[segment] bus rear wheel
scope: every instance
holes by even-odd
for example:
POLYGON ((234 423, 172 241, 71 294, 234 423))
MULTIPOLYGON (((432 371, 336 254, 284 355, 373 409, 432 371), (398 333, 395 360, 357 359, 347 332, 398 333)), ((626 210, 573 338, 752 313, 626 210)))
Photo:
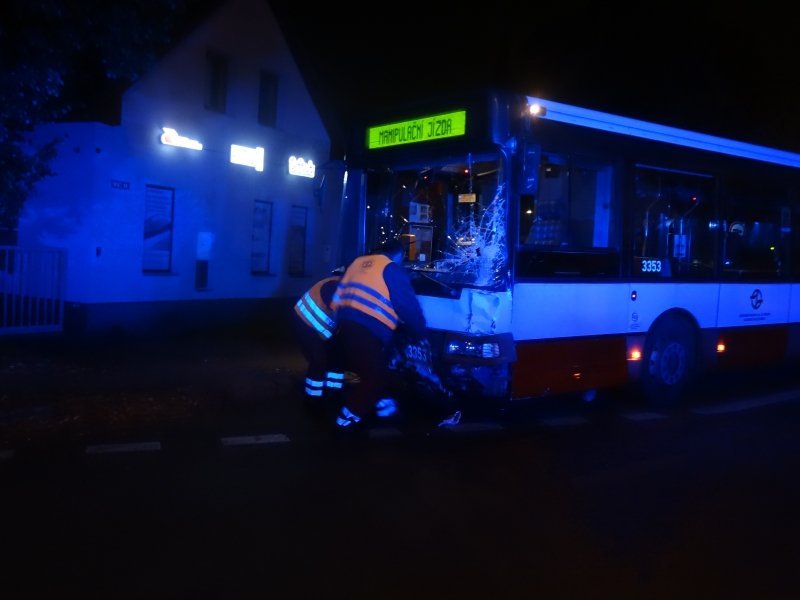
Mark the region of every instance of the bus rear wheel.
POLYGON ((687 319, 676 316, 667 316, 658 321, 647 335, 643 360, 642 386, 646 400, 650 405, 661 408, 671 408, 680 404, 687 388, 694 375, 696 367, 696 341, 694 328, 687 319))

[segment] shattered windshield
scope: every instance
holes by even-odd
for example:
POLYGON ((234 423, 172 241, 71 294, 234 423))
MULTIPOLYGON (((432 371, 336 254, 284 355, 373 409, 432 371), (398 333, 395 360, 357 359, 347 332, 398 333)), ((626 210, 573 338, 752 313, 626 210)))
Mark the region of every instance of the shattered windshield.
POLYGON ((502 162, 498 156, 480 157, 467 156, 438 164, 369 172, 367 179, 367 247, 372 248, 392 238, 400 239, 406 249, 405 264, 445 284, 492 288, 501 287, 507 283, 507 191, 502 178, 502 162))

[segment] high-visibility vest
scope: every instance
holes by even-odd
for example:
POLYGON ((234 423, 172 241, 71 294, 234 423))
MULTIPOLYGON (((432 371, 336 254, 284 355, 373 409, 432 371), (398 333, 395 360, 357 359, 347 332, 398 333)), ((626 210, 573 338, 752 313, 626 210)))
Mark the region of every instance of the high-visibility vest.
POLYGON ((335 311, 346 307, 360 311, 382 323, 391 330, 396 330, 399 319, 391 301, 389 291, 383 277, 383 272, 387 265, 393 262, 387 256, 380 254, 359 257, 351 263, 338 285, 332 304, 335 311))
POLYGON ((338 276, 332 276, 323 279, 313 285, 297 302, 293 308, 298 315, 307 325, 313 329, 324 339, 328 339, 332 336, 336 326, 335 314, 333 308, 324 302, 321 295, 321 289, 328 282, 341 280, 338 276))

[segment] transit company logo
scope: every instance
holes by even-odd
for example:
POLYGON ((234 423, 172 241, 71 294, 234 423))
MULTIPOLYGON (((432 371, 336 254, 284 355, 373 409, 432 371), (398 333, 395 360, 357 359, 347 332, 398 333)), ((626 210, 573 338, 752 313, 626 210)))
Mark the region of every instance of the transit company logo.
POLYGON ((743 321, 747 322, 760 321, 766 321, 771 315, 769 311, 759 311, 762 306, 764 302, 762 291, 757 288, 749 295, 750 304, 752 309, 759 312, 740 313, 739 318, 743 321))
POLYGON ((759 309, 763 302, 763 297, 762 293, 760 289, 755 289, 750 296, 751 307, 755 310, 759 309))

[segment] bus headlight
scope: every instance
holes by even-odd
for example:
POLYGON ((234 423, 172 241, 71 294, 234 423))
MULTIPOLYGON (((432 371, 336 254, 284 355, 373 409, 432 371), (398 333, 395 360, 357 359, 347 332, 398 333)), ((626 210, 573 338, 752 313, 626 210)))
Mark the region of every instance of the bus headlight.
POLYGON ((471 356, 483 358, 496 358, 500 356, 500 345, 496 342, 477 342, 470 340, 450 340, 445 349, 446 355, 454 355, 471 356))
POLYGON ((461 363, 489 365, 512 362, 516 360, 516 354, 514 341, 511 333, 484 335, 473 335, 451 332, 447 332, 444 339, 442 360, 449 363, 461 363))

